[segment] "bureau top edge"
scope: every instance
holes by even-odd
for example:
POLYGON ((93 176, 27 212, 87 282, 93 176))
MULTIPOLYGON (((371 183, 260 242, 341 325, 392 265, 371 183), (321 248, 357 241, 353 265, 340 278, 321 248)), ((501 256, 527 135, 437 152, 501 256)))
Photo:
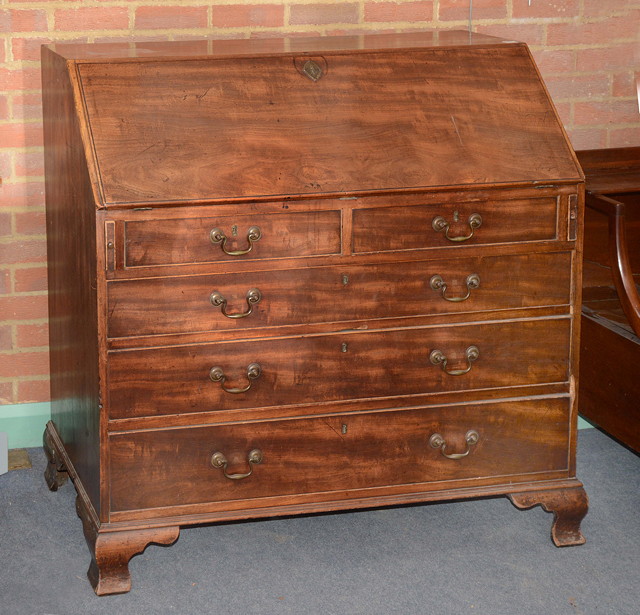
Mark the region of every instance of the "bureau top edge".
POLYGON ((377 33, 339 36, 277 37, 266 39, 223 39, 207 38, 185 41, 135 41, 100 43, 52 43, 45 46, 59 56, 76 63, 109 62, 171 61, 177 59, 193 59, 253 57, 283 55, 348 53, 389 52, 402 52, 412 48, 478 46, 501 44, 524 45, 520 41, 460 30, 442 31, 431 30, 406 33, 377 33))

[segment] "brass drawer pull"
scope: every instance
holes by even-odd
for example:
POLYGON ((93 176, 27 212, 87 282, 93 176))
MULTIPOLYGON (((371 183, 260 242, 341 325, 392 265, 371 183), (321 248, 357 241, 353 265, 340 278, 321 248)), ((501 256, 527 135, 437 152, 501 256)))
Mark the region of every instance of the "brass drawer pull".
POLYGON ((446 442, 440 433, 434 433, 429 440, 430 446, 437 449, 440 449, 441 454, 448 459, 459 460, 469 455, 472 446, 476 445, 479 440, 479 435, 475 430, 471 430, 466 433, 465 438, 467 445, 466 449, 464 453, 445 453, 446 446, 446 442))
POLYGON ((446 368, 448 359, 441 350, 436 349, 431 352, 429 357, 430 361, 433 365, 439 365, 445 373, 454 376, 458 376, 466 374, 471 370, 472 364, 475 361, 479 358, 479 349, 475 346, 470 346, 465 350, 465 355, 467 362, 467 368, 456 370, 449 370, 446 368))
POLYGON ((221 311, 224 316, 231 319, 237 319, 249 316, 253 310, 253 306, 260 302, 262 296, 260 291, 256 288, 247 291, 246 298, 248 309, 247 311, 240 313, 230 314, 226 312, 227 300, 222 294, 217 291, 212 292, 210 296, 210 301, 214 307, 221 307, 221 311))
POLYGON ((253 449, 248 455, 249 471, 245 473, 229 474, 226 472, 228 462, 224 454, 218 451, 213 454, 211 460, 211 465, 216 468, 221 468, 225 477, 231 480, 240 480, 249 477, 253 471, 253 466, 261 463, 263 459, 263 454, 261 450, 257 449, 253 449))
POLYGON ((449 233, 450 223, 446 221, 443 216, 435 216, 432 222, 432 227, 436 232, 440 232, 444 231, 445 236, 449 241, 456 242, 460 242, 465 241, 473 237, 475 230, 481 226, 482 222, 482 217, 477 213, 473 213, 468 217, 468 222, 471 232, 465 236, 450 236, 449 233))
POLYGON ((210 233, 210 239, 213 244, 221 244, 221 248, 225 254, 233 256, 243 255, 249 253, 253 248, 254 242, 256 242, 262 237, 260 228, 256 226, 252 226, 248 229, 247 236, 248 247, 246 249, 236 250, 227 250, 226 246, 228 238, 222 229, 216 228, 212 229, 210 233))
POLYGON ((227 388, 223 385, 227 378, 221 367, 212 367, 209 373, 210 379, 214 382, 220 382, 222 388, 225 392, 233 394, 238 394, 246 392, 253 386, 251 381, 257 379, 261 374, 261 366, 256 363, 251 363, 247 368, 247 377, 249 380, 248 386, 241 388, 227 388))
POLYGON ((474 273, 467 276, 466 281, 467 292, 464 296, 454 297, 447 297, 446 295, 447 285, 442 277, 436 274, 430 278, 430 287, 435 291, 441 291, 442 296, 446 301, 453 302, 461 302, 467 300, 470 296, 471 291, 480 287, 480 277, 474 273))

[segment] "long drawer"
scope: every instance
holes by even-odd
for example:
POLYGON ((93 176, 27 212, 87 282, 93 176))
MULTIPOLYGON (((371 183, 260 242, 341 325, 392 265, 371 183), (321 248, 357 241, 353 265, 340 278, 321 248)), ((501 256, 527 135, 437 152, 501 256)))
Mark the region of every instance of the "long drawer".
MULTIPOLYGON (((373 488, 389 485, 472 480, 476 486, 489 477, 503 477, 510 481, 523 472, 527 480, 536 473, 566 470, 569 427, 568 399, 564 398, 544 399, 413 410, 327 416, 312 418, 112 434, 109 439, 111 473, 111 511, 118 511, 310 493, 373 488)), ((425 485, 425 490, 438 487, 425 485)))
POLYGON ((353 217, 353 251, 357 253, 397 250, 412 250, 448 246, 475 245, 529 241, 554 240, 557 236, 557 199, 549 197, 506 201, 482 201, 462 203, 445 203, 434 205, 376 208, 355 210, 353 217))
POLYGON ((271 214, 184 218, 178 219, 132 220, 125 222, 125 267, 218 262, 239 259, 245 260, 311 256, 339 254, 341 250, 341 211, 335 211, 295 212, 271 214))
POLYGON ((568 380, 570 318, 557 318, 467 325, 394 329, 373 332, 347 331, 331 334, 110 352, 108 374, 110 387, 109 412, 111 418, 116 418, 243 408, 250 408, 368 398, 392 397, 449 391, 561 382, 568 380))
POLYGON ((108 334, 110 338, 237 329, 425 315, 443 313, 566 305, 570 299, 571 253, 541 253, 353 266, 328 267, 213 275, 206 275, 113 281, 108 284, 108 334))

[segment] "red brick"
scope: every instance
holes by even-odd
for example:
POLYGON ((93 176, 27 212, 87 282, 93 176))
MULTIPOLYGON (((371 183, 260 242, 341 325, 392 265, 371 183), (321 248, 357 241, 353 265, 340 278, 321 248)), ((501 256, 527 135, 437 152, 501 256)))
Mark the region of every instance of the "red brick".
POLYGON ((612 14, 624 14, 629 11, 628 5, 628 0, 583 0, 583 6, 584 16, 588 18, 608 16, 612 14))
POLYGON ((387 22, 408 21, 413 22, 433 20, 433 1, 399 2, 370 2, 365 4, 364 11, 364 16, 365 22, 387 22))
POLYGON ((0 64, 5 62, 7 57, 6 50, 6 44, 4 39, 0 39, 0 64))
POLYGON ((14 208, 31 207, 43 207, 45 201, 44 182, 40 181, 36 182, 4 183, 0 189, 2 197, 0 200, 0 207, 10 207, 14 208))
POLYGON ((46 12, 41 9, 9 9, 0 11, 0 32, 22 32, 43 31, 47 31, 47 25, 46 12))
POLYGON ((640 120, 640 115, 638 109, 638 104, 636 100, 628 100, 615 99, 605 102, 574 102, 574 123, 576 126, 583 125, 590 125, 592 126, 605 124, 638 123, 640 120))
POLYGON ((0 95, 0 120, 5 120, 9 119, 9 112, 8 97, 5 95, 0 95))
POLYGON ((310 25, 320 25, 338 23, 358 23, 359 17, 359 8, 357 3, 345 3, 344 2, 333 4, 294 4, 290 6, 290 24, 295 25, 309 24, 310 25))
POLYGON ((49 345, 48 328, 48 323, 43 323, 41 324, 24 324, 16 326, 16 348, 22 348, 45 347, 49 345))
POLYGON ((14 275, 14 284, 15 292, 26 292, 47 291, 47 269, 44 267, 33 267, 16 269, 14 275))
POLYGON ((591 129, 574 129, 568 131, 568 135, 574 149, 578 150, 585 149, 597 149, 605 147, 607 131, 603 129, 589 128, 591 129))
POLYGON ((610 131, 610 140, 609 147, 626 147, 633 146, 637 147, 640 142, 640 127, 631 127, 629 128, 619 129, 610 131))
POLYGON ((41 89, 41 76, 39 68, 27 68, 12 70, 0 68, 0 90, 37 90, 41 89))
POLYGON ((562 123, 566 126, 570 123, 571 113, 571 103, 567 102, 554 102, 554 105, 562 123))
POLYGON ((637 20, 633 20, 621 17, 612 17, 603 21, 587 23, 565 23, 549 24, 547 31, 547 45, 573 45, 609 43, 617 39, 634 38, 638 32, 640 25, 637 20))
POLYGON ((524 42, 530 45, 539 45, 543 43, 544 37, 544 28, 541 24, 527 23, 516 24, 512 23, 502 24, 480 25, 473 30, 479 33, 502 37, 508 40, 514 40, 524 42))
POLYGON ((31 123, 0 123, 0 147, 30 147, 43 145, 43 140, 42 125, 38 123, 29 122, 31 123))
POLYGON ((601 98, 609 96, 611 91, 610 76, 607 74, 589 74, 591 75, 573 76, 564 76, 546 77, 545 83, 553 99, 555 100, 597 97, 601 98))
POLYGON ((207 25, 207 8, 203 6, 199 7, 157 6, 141 6, 136 9, 135 18, 135 29, 165 29, 188 28, 205 28, 207 25))
POLYGON ((46 232, 46 217, 44 211, 33 211, 29 212, 19 212, 14 214, 15 225, 16 233, 19 235, 44 235, 46 232))
POLYGON ((12 235, 12 228, 11 221, 12 215, 8 212, 0 212, 0 237, 7 237, 12 235))
POLYGON ((37 38, 14 38, 12 40, 12 54, 14 60, 32 60, 36 61, 40 60, 41 49, 41 45, 50 43, 52 39, 43 37, 37 38))
MULTIPOLYGON (((507 17, 507 3, 503 0, 473 0, 472 11, 472 17, 474 21, 480 19, 501 19, 507 17)), ((469 17, 469 0, 440 0, 439 5, 439 14, 438 16, 441 21, 461 20, 468 21, 469 17)))
POLYGON ((555 18, 562 17, 566 18, 577 17, 580 11, 580 0, 533 0, 530 4, 528 0, 512 0, 513 4, 512 14, 513 18, 521 19, 524 18, 555 18))
POLYGON ((7 294, 11 292, 11 281, 10 272, 8 269, 0 270, 0 295, 7 294))
POLYGON ((47 318, 48 314, 48 302, 46 293, 39 295, 17 296, 6 297, 8 296, 0 296, 0 312, 4 321, 11 320, 30 320, 47 318))
POLYGON ((17 381, 17 403, 22 403, 45 402, 50 400, 50 383, 49 379, 36 379, 38 380, 17 381))
POLYGON ((542 49, 540 50, 532 50, 534 58, 540 70, 543 75, 557 73, 565 73, 575 70, 576 60, 576 52, 572 50, 542 49))
MULTIPOLYGON (((305 37, 318 37, 322 35, 322 32, 304 31, 288 31, 285 33, 275 30, 271 30, 267 31, 252 31, 250 34, 250 38, 260 39, 279 38, 285 36, 290 38, 305 37)), ((329 36, 334 35, 330 32, 326 32, 329 36)), ((232 37, 237 38, 237 34, 233 34, 232 37)))
POLYGON ((13 382, 0 382, 0 404, 10 404, 14 403, 13 388, 13 382))
POLYGON ((15 171, 17 177, 34 176, 40 176, 44 175, 44 154, 42 150, 37 152, 16 152, 15 171))
POLYGON ((613 74, 612 91, 612 97, 625 97, 636 96, 638 87, 637 82, 640 81, 640 71, 636 72, 631 70, 626 71, 613 74))
POLYGON ((224 5, 212 7, 212 25, 216 27, 236 27, 249 26, 278 27, 284 25, 284 6, 275 4, 253 5, 237 4, 239 5, 224 5))
POLYGON ((601 48, 581 49, 577 50, 577 62, 576 66, 578 71, 588 71, 624 69, 634 65, 636 60, 637 46, 635 43, 624 43, 601 48))
POLYGON ((54 15, 55 29, 59 31, 113 30, 114 29, 128 29, 129 25, 128 8, 114 6, 112 7, 88 7, 64 9, 59 9, 55 10, 54 15))
POLYGON ((17 120, 40 119, 42 118, 42 110, 41 93, 36 94, 19 94, 13 96, 13 109, 12 118, 17 120))
POLYGON ((43 239, 18 239, 16 240, 0 243, 0 263, 5 264, 10 264, 40 262, 46 261, 46 241, 43 239))
POLYGON ((0 351, 9 351, 13 349, 13 345, 12 336, 13 336, 12 329, 11 325, 0 325, 0 351))
POLYGON ((49 352, 43 351, 9 353, 0 353, 0 377, 5 378, 13 378, 23 376, 36 376, 49 374, 49 352))

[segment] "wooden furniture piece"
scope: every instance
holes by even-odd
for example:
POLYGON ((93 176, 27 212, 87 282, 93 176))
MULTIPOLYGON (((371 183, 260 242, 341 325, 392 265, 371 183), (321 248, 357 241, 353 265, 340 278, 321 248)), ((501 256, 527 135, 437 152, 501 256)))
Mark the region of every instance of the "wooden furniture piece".
POLYGON ((585 173, 587 186, 584 250, 583 306, 581 352, 582 377, 579 393, 579 409, 584 416, 634 450, 640 453, 640 299, 637 285, 640 280, 640 147, 582 151, 577 153, 585 173))
POLYGON ((78 508, 92 555, 89 576, 97 594, 129 591, 128 560, 150 543, 169 544, 189 524, 506 494, 518 508, 540 505, 555 515, 552 534, 557 546, 583 543, 579 525, 587 510, 586 494, 575 476, 576 420, 575 395, 578 340, 583 177, 526 44, 461 32, 333 38, 55 46, 43 50, 53 418, 45 433, 49 486, 56 490, 68 472, 78 492, 78 508))

